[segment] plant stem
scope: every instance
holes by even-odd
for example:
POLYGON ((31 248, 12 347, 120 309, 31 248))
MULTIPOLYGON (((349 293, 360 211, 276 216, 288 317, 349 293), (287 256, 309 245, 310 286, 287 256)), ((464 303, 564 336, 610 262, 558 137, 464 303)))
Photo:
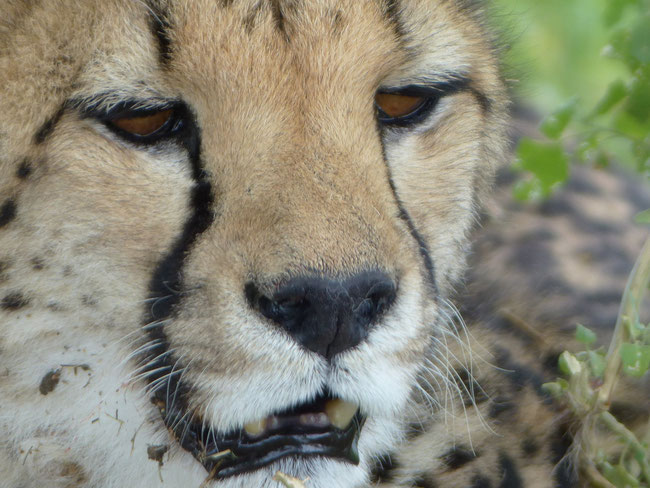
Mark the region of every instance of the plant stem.
POLYGON ((634 434, 630 431, 622 424, 609 412, 605 411, 599 415, 600 420, 612 431, 621 437, 624 441, 634 452, 634 457, 637 461, 646 480, 646 481, 650 481, 650 466, 645 448, 639 441, 634 434))
POLYGON ((625 325, 625 320, 637 317, 639 309, 650 279, 650 237, 645 243, 627 283, 620 307, 616 325, 606 360, 607 364, 604 374, 604 382, 599 391, 598 401, 602 405, 608 405, 617 381, 621 367, 620 348, 628 337, 625 325))

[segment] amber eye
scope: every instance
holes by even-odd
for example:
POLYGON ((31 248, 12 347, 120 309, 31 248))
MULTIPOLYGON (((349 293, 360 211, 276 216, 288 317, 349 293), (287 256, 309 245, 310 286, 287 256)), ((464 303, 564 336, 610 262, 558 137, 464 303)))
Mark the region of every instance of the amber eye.
POLYGON ((417 111, 425 103, 427 99, 423 97, 405 95, 390 93, 377 93, 375 97, 375 102, 383 117, 394 118, 396 119, 410 115, 417 111))
POLYGON ((131 117, 124 117, 111 119, 110 123, 117 128, 136 136, 143 137, 152 135, 162 129, 171 120, 174 110, 172 109, 166 109, 146 115, 131 117))

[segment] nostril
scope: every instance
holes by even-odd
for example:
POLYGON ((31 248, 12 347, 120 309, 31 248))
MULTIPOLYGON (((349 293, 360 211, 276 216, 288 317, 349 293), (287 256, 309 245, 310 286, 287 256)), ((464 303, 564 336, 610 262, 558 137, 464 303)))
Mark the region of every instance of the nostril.
POLYGON ((292 293, 283 293, 277 294, 273 298, 269 298, 260 291, 254 283, 250 282, 245 285, 244 291, 249 306, 260 313, 265 317, 281 325, 285 324, 300 316, 305 309, 309 308, 309 303, 304 294, 299 291, 292 293))
POLYGON ((374 283, 366 294, 366 300, 369 300, 373 305, 374 313, 378 315, 384 313, 392 304, 396 295, 396 287, 394 281, 389 279, 384 279, 374 283))
POLYGON ((275 322, 282 324, 288 320, 299 315, 301 311, 308 307, 308 303, 303 297, 293 297, 280 300, 274 300, 264 296, 259 297, 257 307, 262 315, 275 322))

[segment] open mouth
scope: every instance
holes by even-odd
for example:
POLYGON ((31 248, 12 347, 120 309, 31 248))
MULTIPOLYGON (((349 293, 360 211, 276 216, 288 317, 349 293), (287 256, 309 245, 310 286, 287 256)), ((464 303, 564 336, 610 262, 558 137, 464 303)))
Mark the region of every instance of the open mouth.
POLYGON ((202 463, 212 478, 223 478, 259 469, 285 457, 321 456, 339 459, 357 465, 359 461, 357 446, 359 434, 364 421, 356 405, 324 393, 312 401, 247 424, 241 428, 222 435, 204 426, 200 420, 183 421, 187 416, 179 412, 168 412, 164 401, 156 396, 152 400, 160 409, 165 423, 183 448, 192 453, 197 460, 202 463))

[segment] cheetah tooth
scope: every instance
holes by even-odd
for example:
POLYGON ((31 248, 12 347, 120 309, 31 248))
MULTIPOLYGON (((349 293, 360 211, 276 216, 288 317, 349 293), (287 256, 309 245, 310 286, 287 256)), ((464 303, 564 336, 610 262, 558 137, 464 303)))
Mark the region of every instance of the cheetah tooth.
POLYGON ((332 399, 327 402, 325 406, 325 411, 332 425, 340 429, 345 429, 350 423, 358 408, 355 404, 338 399, 332 399))

